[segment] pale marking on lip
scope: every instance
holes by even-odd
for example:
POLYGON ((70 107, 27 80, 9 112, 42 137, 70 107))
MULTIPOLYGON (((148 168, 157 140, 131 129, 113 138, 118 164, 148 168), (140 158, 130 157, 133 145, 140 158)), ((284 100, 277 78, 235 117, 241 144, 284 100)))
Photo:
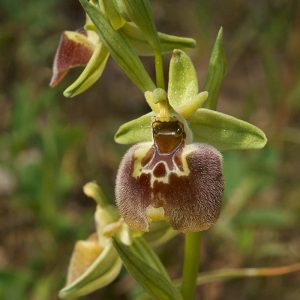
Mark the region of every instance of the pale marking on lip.
POLYGON ((159 160, 151 169, 146 167, 151 164, 154 157, 154 154, 150 161, 144 166, 142 166, 142 161, 145 156, 152 146, 152 143, 144 143, 144 146, 141 147, 134 152, 134 164, 132 176, 137 179, 143 174, 150 174, 150 185, 153 190, 154 182, 161 182, 165 184, 169 184, 171 174, 174 174, 179 177, 184 176, 188 176, 190 172, 187 161, 186 157, 196 149, 196 145, 190 145, 184 146, 183 150, 180 157, 182 164, 183 171, 180 170, 174 160, 175 154, 172 158, 173 167, 174 168, 170 169, 167 164, 165 160, 159 160), (155 168, 160 162, 164 164, 166 171, 166 176, 156 177, 153 173, 155 168))

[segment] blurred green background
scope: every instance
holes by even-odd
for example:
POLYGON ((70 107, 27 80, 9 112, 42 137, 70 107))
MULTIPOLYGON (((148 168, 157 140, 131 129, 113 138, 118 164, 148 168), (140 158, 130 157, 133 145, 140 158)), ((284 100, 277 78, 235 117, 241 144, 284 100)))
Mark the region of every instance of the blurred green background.
MULTIPOLYGON (((146 112, 148 108, 143 97, 111 60, 101 80, 85 93, 71 100, 63 97, 62 92, 81 71, 76 69, 55 89, 49 89, 52 62, 61 31, 80 28, 84 21, 84 15, 78 1, 40 0, 0 0, 0 259, 0 300, 38 300, 57 299, 57 292, 64 284, 69 258, 76 240, 83 239, 93 231, 94 203, 82 194, 82 185, 91 180, 98 180, 110 199, 114 202, 114 180, 119 162, 126 148, 115 144, 112 137, 119 125, 146 112)), ((300 77, 300 2, 296 0, 254 0, 250 1, 228 0, 198 0, 192 1, 152 0, 157 25, 160 31, 194 37, 198 42, 198 47, 190 52, 202 83, 205 75, 211 49, 219 27, 224 26, 226 52, 228 60, 228 73, 221 92, 218 110, 254 123, 265 131, 269 140, 267 147, 261 151, 233 152, 224 154, 226 187, 223 210, 218 225, 203 234, 201 270, 211 270, 225 267, 276 266, 295 262, 300 260, 300 77)), ((225 283, 208 284, 199 288, 198 295, 204 300, 237 299, 300 299, 300 273, 295 273, 283 277, 251 279, 241 279, 225 283)), ((180 277, 183 242, 181 235, 157 249, 173 278, 180 277)), ((135 284, 124 272, 112 285, 84 299, 131 299, 128 289, 135 284)), ((143 60, 153 75, 152 59, 143 60)), ((165 60, 167 70, 169 56, 165 60)))

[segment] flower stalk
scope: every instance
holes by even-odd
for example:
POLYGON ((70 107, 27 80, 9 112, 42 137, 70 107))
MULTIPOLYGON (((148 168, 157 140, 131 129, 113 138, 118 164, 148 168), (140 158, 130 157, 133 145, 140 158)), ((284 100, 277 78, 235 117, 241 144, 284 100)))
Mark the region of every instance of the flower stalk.
POLYGON ((183 275, 181 290, 182 295, 184 300, 193 300, 195 297, 195 293, 196 289, 197 281, 198 270, 200 262, 200 251, 201 241, 200 237, 202 233, 198 232, 185 233, 185 252, 184 256, 183 275))

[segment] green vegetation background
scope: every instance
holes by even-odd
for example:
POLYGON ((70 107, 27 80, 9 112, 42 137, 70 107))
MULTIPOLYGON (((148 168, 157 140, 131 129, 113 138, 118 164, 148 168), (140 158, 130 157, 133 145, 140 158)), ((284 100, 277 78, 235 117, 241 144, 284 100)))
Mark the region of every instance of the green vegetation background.
MULTIPOLYGON (((55 89, 48 88, 53 58, 61 31, 78 29, 84 22, 83 11, 77 1, 41 0, 0 0, 0 300, 40 300, 57 299, 57 292, 63 285, 71 251, 76 240, 85 238, 93 229, 93 203, 82 194, 82 185, 91 180, 97 180, 113 202, 114 180, 119 161, 126 148, 114 144, 113 135, 120 124, 144 113, 149 109, 141 95, 111 60, 101 80, 88 91, 74 99, 65 99, 61 93, 81 71, 75 69, 68 78, 55 89)), ((220 98, 219 110, 249 121, 265 130, 269 139, 267 147, 263 150, 224 154, 226 186, 223 211, 218 224, 203 235, 202 271, 226 267, 275 266, 300 261, 300 146, 300 2, 296 0, 258 0, 248 1, 228 0, 166 1, 152 0, 158 28, 162 31, 194 37, 198 42, 198 47, 190 52, 200 77, 204 77, 210 52, 219 27, 224 25, 225 45, 229 67, 220 98)), ((206 285, 197 293, 207 300, 251 299, 297 300, 300 294, 300 273, 283 277, 241 280, 206 285)), ((157 249, 173 277, 179 277, 181 272, 182 236, 157 249)), ((125 272, 110 288, 91 294, 85 299, 132 299, 127 290, 135 285, 125 272)), ((151 59, 144 59, 149 71, 154 73, 151 59)), ((166 67, 170 58, 165 58, 166 67)))

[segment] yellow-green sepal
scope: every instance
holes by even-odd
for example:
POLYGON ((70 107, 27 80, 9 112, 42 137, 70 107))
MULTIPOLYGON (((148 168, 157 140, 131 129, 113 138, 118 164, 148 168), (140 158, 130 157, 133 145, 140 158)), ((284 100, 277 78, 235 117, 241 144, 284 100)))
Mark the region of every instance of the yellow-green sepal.
POLYGON ((90 241, 79 241, 76 245, 70 263, 68 275, 68 283, 59 293, 59 297, 64 299, 67 298, 77 298, 88 294, 111 283, 118 275, 121 269, 122 265, 121 259, 119 257, 111 242, 106 245, 104 249, 101 249, 101 245, 97 245, 97 241, 92 242, 90 241), (84 265, 90 262, 87 260, 94 260, 87 268, 84 265))
POLYGON ((217 106, 217 103, 221 86, 225 77, 227 68, 227 63, 224 51, 223 42, 223 28, 221 27, 218 33, 212 52, 209 63, 208 69, 204 86, 204 90, 208 91, 209 95, 204 107, 215 110, 217 106))
POLYGON ((101 76, 104 70, 109 57, 109 53, 101 43, 96 47, 92 56, 85 68, 76 81, 69 86, 63 93, 65 97, 73 97, 82 93, 94 84, 101 76))
POLYGON ((121 68, 139 89, 144 92, 146 91, 155 89, 155 85, 143 65, 136 53, 128 41, 124 34, 120 32, 115 30, 110 23, 103 13, 98 8, 91 4, 86 0, 80 0, 80 2, 83 7, 96 27, 100 39, 113 58, 121 68))
POLYGON ((141 142, 153 141, 152 140, 152 126, 151 128, 152 119, 155 114, 152 112, 138 118, 121 125, 114 137, 115 141, 116 142, 120 144, 135 144, 141 142))
POLYGON ((168 95, 169 101, 172 107, 177 111, 177 107, 184 105, 193 99, 198 93, 198 81, 196 71, 192 62, 188 55, 183 51, 178 49, 174 49, 170 63, 169 74, 168 95))
POLYGON ((228 115, 208 109, 201 108, 196 111, 189 120, 189 126, 193 133, 194 141, 212 145, 221 151, 224 150, 234 150, 255 149, 259 149, 264 147, 267 141, 267 139, 263 131, 257 127, 249 123, 228 115))

